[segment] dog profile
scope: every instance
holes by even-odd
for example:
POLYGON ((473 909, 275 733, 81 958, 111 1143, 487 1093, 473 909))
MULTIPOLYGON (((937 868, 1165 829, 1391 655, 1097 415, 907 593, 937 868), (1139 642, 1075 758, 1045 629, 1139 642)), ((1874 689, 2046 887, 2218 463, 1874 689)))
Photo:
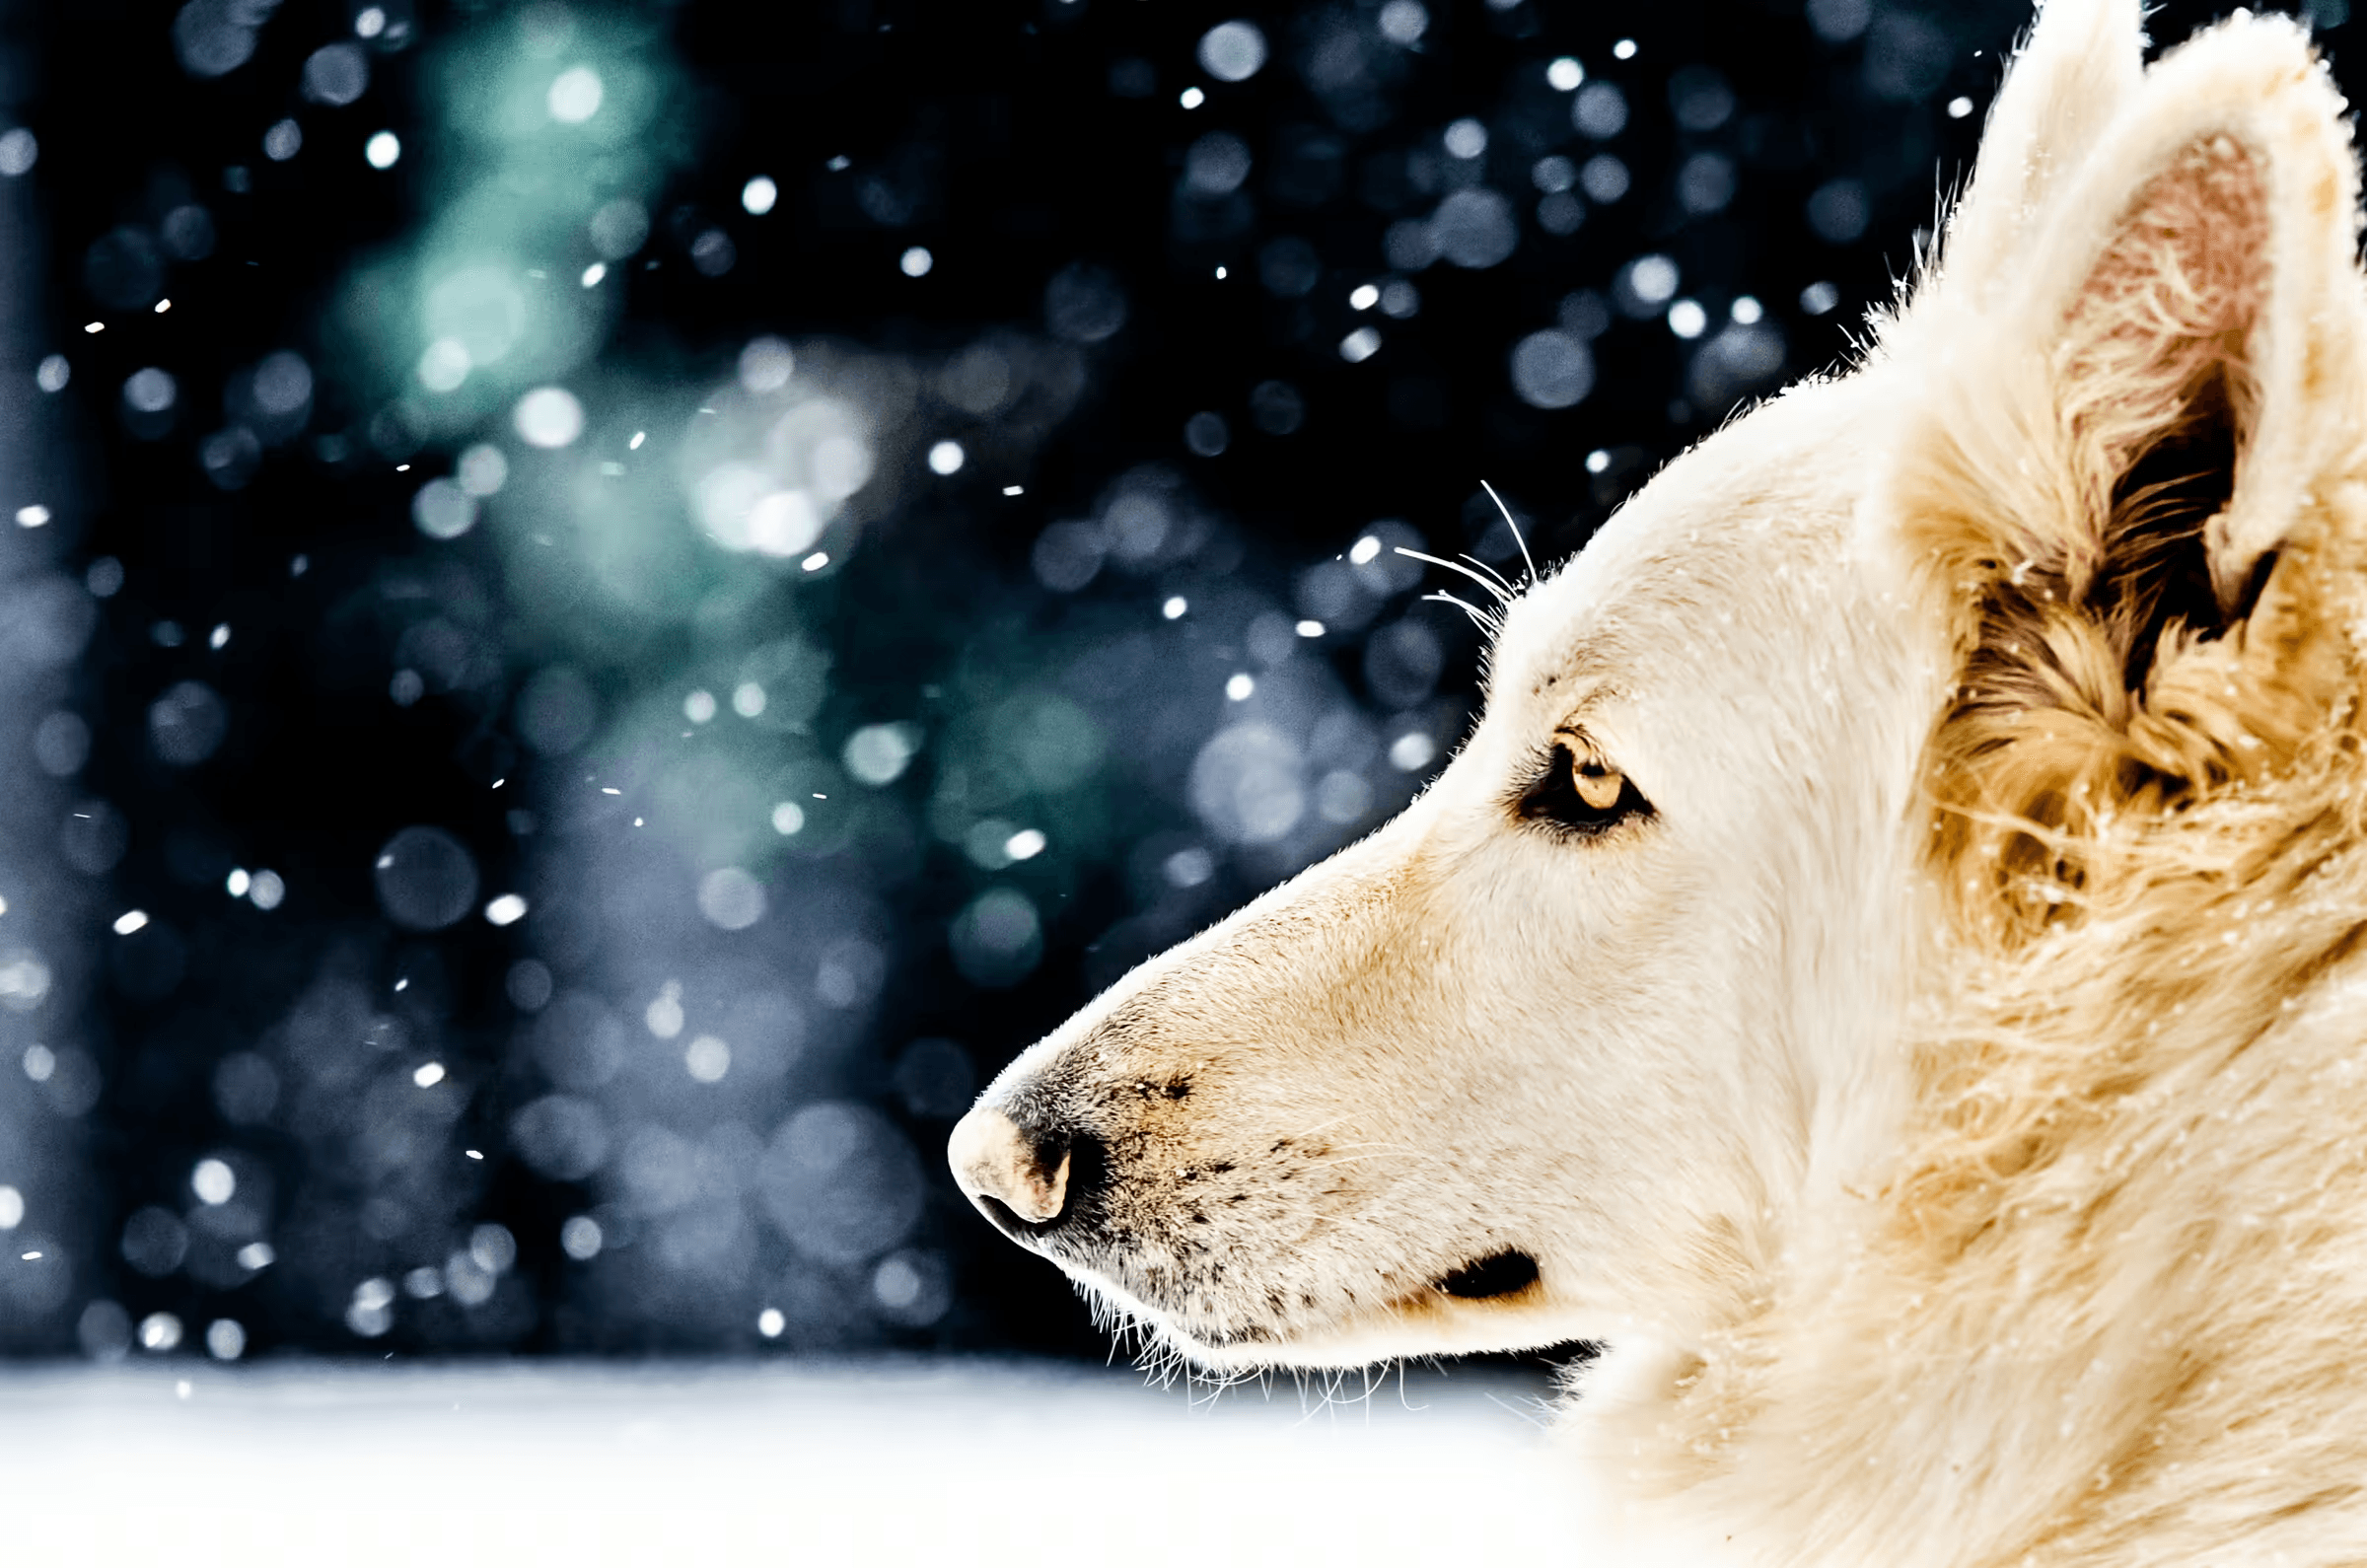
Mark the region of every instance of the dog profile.
POLYGON ((1578 1560, 1810 1565, 2327 1564, 2367 1562, 2367 370, 2356 166, 2341 101, 2297 25, 2243 13, 2146 64, 2136 0, 2047 0, 1993 105, 1973 175, 1922 269, 1847 372, 1798 385, 1703 440, 1635 494, 1574 560, 1502 606, 1480 721, 1446 770, 1394 821, 1126 977, 1001 1074, 952 1137, 956 1176, 985 1215, 1171 1350, 1219 1373, 1596 1340, 1603 1353, 1574 1376, 1559 1431, 1607 1531, 1578 1560))

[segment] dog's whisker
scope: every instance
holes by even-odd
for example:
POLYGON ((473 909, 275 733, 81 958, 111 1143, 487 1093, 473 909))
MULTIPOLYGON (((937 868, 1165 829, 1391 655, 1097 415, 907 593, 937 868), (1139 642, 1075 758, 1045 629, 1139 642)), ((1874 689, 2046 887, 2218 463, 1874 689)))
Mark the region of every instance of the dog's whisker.
POLYGON ((1344 1111, 1339 1114, 1312 1124, 1298 1130, 1294 1135, 1302 1141, 1320 1137, 1331 1128, 1351 1119, 1354 1112, 1344 1111))
POLYGON ((1377 1149, 1362 1153, 1334 1155, 1307 1162, 1310 1167, 1325 1168, 1377 1161, 1392 1158, 1424 1161, 1451 1168, 1452 1162, 1435 1152, 1410 1149, 1377 1149))
POLYGON ((1521 551, 1527 570, 1527 584, 1534 587, 1539 580, 1535 562, 1519 526, 1503 499, 1489 482, 1481 479, 1482 487, 1497 507, 1521 551))
POLYGON ((1494 584, 1497 601, 1501 605, 1508 605, 1518 598, 1521 591, 1519 586, 1496 570, 1491 564, 1469 552, 1463 552, 1457 559, 1467 563, 1476 570, 1485 574, 1490 582, 1494 584))
POLYGON ((1500 623, 1471 605, 1454 595, 1440 591, 1422 596, 1423 602, 1441 602, 1460 607, 1479 629, 1492 635, 1500 629, 1500 623))
POLYGON ((1396 553, 1458 573, 1476 584, 1489 595, 1501 602, 1508 602, 1510 597, 1502 586, 1479 571, 1459 562, 1402 546, 1396 546, 1396 553))
POLYGON ((1550 1430, 1550 1423, 1526 1410, 1522 1409, 1491 1391, 1482 1391, 1488 1400, 1524 1421, 1542 1430, 1550 1430))

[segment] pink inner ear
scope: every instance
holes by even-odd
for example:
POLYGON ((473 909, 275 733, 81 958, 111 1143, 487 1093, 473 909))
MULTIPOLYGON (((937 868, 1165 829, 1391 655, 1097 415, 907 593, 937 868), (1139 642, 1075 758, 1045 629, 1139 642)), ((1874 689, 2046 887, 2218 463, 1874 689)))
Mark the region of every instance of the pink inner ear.
POLYGON ((2259 396, 2250 355, 2265 290, 2270 241, 2265 183, 2259 162, 2230 136, 2216 135, 2197 141, 2141 190, 2069 308, 2053 365, 2060 406, 2073 435, 2072 456, 2085 469, 2081 491, 2096 510, 2088 521, 2098 562, 2112 543, 2128 477, 2149 453, 2196 424, 2199 404, 2223 403, 2239 447, 2255 421, 2259 396))

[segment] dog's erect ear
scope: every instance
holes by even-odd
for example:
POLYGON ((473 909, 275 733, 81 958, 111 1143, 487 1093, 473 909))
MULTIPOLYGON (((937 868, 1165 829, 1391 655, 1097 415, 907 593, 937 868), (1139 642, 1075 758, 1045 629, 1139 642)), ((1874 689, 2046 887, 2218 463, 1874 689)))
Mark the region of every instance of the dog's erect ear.
POLYGON ((2110 121, 2135 94, 2141 78, 2140 0, 2044 0, 2029 36, 2015 57, 1989 112, 1972 183, 1950 216, 1944 254, 1948 286, 1987 293, 2006 275, 2047 194, 2073 176, 2110 121))
MULTIPOLYGON (((2176 801, 2274 762, 2278 734, 2344 694, 2301 689, 2304 666, 2325 675, 2327 643, 2357 611, 2315 601, 2359 565, 2358 437, 2367 421, 2362 287, 2355 257, 2357 174, 2340 101, 2292 24, 2243 18, 2205 34, 2156 64, 2069 169, 2039 154, 2020 167, 2045 171, 2004 271, 1983 288, 1957 287, 1949 259, 1885 339, 1898 361, 1929 366, 1885 493, 1913 552, 1953 591, 1963 676, 1933 745, 1934 791, 1966 820, 2017 820, 2078 834, 2102 815, 2176 801)), ((1963 843, 2008 883, 2043 866, 2011 864, 2053 835, 1965 829, 1963 843)))
MULTIPOLYGON (((2120 0, 2052 0, 2026 60, 2038 72, 2027 104, 2000 103, 1995 121, 2018 138, 2000 162, 1985 147, 1968 206, 1993 205, 1954 228, 1938 280, 1902 321, 1901 338, 1931 327, 1957 372, 1932 410, 1964 448, 1965 477, 1994 493, 1964 526, 2068 554, 2075 578, 2108 543, 2116 495, 2157 446, 2225 438, 2238 446, 2220 478, 2227 504, 2207 517, 2210 578, 2221 610, 2236 613, 2261 558, 2272 551, 2352 423, 2361 386, 2355 162, 2339 100, 2296 27, 2279 19, 2246 19, 2208 32, 2153 67, 2101 130, 2052 101, 2101 71, 2053 23, 2080 21, 2084 38, 2120 0), (1988 288, 1960 287, 1955 265, 1959 241, 1987 254, 2009 252, 1988 288), (2073 168, 2061 152, 2020 149, 2031 125, 2063 125, 2082 149, 2073 168), (2020 236, 1999 240, 2014 194, 2030 196, 2020 236)), ((2004 98, 2014 99, 2026 69, 2018 63, 2004 98)))

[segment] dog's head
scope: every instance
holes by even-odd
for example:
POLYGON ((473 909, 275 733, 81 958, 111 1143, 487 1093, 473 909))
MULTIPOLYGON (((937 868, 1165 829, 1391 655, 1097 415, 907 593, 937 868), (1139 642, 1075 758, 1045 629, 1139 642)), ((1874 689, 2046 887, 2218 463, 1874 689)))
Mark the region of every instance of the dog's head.
POLYGON ((955 1174, 994 1224, 1206 1366, 1350 1365, 1392 1355, 1639 1335, 1685 1344, 1752 1313, 1808 1230, 1881 1178, 1918 1088, 1902 1041, 1937 952, 2044 927, 2054 904, 2036 884, 2080 874, 2067 841, 2115 813, 2169 810, 2293 745, 2233 696, 2272 610, 2285 671, 2315 622, 2292 608, 2343 464, 2360 395, 2351 161, 2331 95, 2290 27, 2236 24, 2142 73, 2133 3, 2054 0, 1998 98, 1973 185, 1950 222, 1946 257, 1848 375, 1797 387, 1705 439, 1631 499, 1577 558, 1506 608, 1477 728, 1432 787, 1394 822, 1133 973, 1004 1072, 953 1135, 955 1174))

